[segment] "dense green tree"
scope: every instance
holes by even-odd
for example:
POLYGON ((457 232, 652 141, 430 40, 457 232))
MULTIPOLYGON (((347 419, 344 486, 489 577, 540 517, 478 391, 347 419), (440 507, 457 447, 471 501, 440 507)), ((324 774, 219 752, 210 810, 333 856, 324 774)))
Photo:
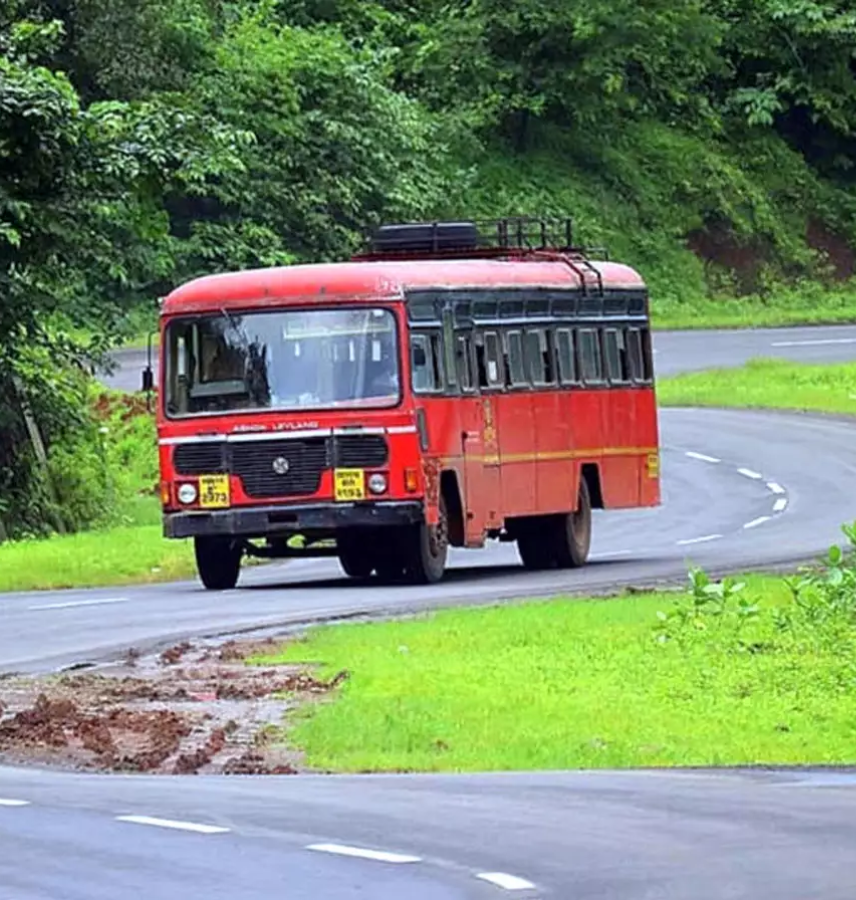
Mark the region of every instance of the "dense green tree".
POLYGON ((93 358, 127 328, 126 313, 193 275, 225 269, 342 257, 356 246, 361 230, 385 217, 580 211, 582 233, 617 244, 624 257, 648 268, 660 291, 676 298, 694 278, 698 290, 766 290, 783 280, 819 275, 809 234, 836 251, 844 270, 856 232, 856 168, 856 10, 848 0, 421 0, 6 0, 0 4, 0 511, 30 528, 47 509, 26 457, 14 376, 56 444, 83 426, 81 383, 68 365, 93 358), (706 258, 703 271, 687 242, 706 258))
POLYGON ((363 229, 383 215, 409 216, 435 209, 444 188, 444 177, 435 164, 443 152, 436 122, 417 103, 387 86, 385 68, 369 50, 355 50, 336 30, 327 27, 310 30, 274 24, 255 15, 232 25, 218 45, 215 63, 193 90, 193 102, 214 118, 232 127, 250 127, 255 140, 243 156, 245 167, 200 196, 174 195, 169 204, 176 232, 183 237, 184 271, 193 273, 216 267, 235 267, 288 262, 295 259, 334 258, 354 249, 363 229))

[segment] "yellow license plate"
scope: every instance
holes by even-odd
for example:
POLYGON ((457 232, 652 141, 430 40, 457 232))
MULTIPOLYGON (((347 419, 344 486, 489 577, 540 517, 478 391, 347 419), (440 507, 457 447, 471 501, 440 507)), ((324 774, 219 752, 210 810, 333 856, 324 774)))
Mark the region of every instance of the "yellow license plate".
POLYGON ((337 469, 334 471, 335 497, 336 501, 358 501, 365 499, 365 479, 363 470, 357 469, 337 469))
POLYGON ((230 484, 228 475, 212 475, 199 477, 199 504, 201 508, 208 509, 225 508, 230 506, 230 484))
POLYGON ((647 458, 647 474, 649 478, 658 478, 660 474, 660 463, 659 454, 649 454, 647 458))

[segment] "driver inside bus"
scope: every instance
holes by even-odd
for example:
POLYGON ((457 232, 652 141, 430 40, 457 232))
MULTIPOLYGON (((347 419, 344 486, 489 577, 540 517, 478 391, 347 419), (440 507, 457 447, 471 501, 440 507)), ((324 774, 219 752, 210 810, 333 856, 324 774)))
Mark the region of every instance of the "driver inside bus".
POLYGON ((398 369, 394 341, 390 332, 372 340, 372 354, 373 360, 368 373, 366 397, 374 398, 397 397, 399 392, 398 369))

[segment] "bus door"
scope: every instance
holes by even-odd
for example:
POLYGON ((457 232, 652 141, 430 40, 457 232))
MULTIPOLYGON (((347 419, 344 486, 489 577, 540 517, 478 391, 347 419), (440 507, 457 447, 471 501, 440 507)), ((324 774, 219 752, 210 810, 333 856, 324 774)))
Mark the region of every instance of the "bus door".
POLYGON ((462 451, 465 471, 464 502, 466 540, 468 544, 482 544, 485 530, 499 527, 501 523, 501 501, 500 465, 496 417, 493 396, 479 396, 480 373, 483 344, 476 350, 472 332, 457 332, 456 337, 456 358, 461 398, 462 451))

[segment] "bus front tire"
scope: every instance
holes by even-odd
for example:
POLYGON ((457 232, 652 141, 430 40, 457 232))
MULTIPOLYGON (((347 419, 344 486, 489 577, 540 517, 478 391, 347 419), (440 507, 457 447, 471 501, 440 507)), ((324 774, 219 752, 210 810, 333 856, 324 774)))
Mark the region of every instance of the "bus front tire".
POLYGON ((369 541, 363 538, 351 537, 342 534, 337 540, 338 559, 342 568, 347 576, 360 580, 364 580, 370 577, 375 566, 373 555, 369 548, 369 541))
POLYGON ((228 538, 198 537, 194 540, 197 569, 201 580, 206 590, 221 591, 233 589, 237 583, 240 571, 243 548, 239 542, 228 538))
POLYGON ((444 576, 448 554, 449 540, 449 530, 445 502, 441 499, 437 525, 431 526, 424 522, 415 527, 411 533, 406 556, 406 574, 409 581, 416 584, 434 584, 440 582, 444 576))

